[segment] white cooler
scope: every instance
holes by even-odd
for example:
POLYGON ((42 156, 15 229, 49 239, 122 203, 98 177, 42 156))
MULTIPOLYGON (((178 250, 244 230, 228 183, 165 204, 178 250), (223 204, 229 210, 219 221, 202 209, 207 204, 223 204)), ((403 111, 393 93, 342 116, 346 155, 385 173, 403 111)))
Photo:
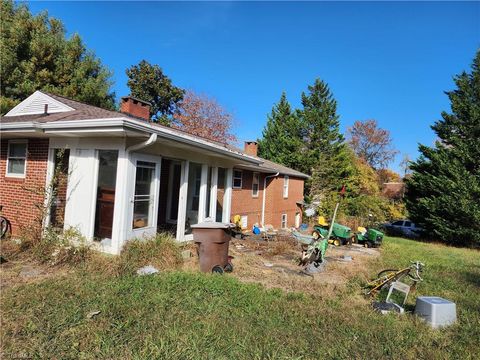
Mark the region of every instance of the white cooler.
POLYGON ((456 304, 448 300, 439 297, 429 296, 421 296, 416 298, 415 314, 424 320, 434 328, 450 325, 456 322, 456 304))

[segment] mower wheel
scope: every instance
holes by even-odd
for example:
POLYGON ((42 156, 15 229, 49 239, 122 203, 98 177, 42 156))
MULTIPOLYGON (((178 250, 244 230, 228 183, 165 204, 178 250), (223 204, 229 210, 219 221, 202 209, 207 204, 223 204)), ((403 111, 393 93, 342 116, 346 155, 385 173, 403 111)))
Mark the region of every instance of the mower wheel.
POLYGON ((341 241, 338 239, 334 239, 333 244, 338 247, 339 246, 341 245, 341 241))
POLYGON ((373 243, 370 241, 366 241, 364 245, 365 248, 371 248, 373 247, 373 243))
POLYGON ((317 231, 313 231, 312 236, 314 240, 318 240, 320 237, 320 233, 317 231))
POLYGON ((233 270, 233 265, 230 263, 226 263, 228 264, 224 267, 224 271, 227 272, 232 272, 233 270))
POLYGON ((357 243, 357 237, 354 235, 352 235, 351 240, 352 245, 353 244, 357 243))
POLYGON ((212 273, 221 274, 225 273, 224 272, 224 270, 221 266, 217 265, 212 268, 212 273))

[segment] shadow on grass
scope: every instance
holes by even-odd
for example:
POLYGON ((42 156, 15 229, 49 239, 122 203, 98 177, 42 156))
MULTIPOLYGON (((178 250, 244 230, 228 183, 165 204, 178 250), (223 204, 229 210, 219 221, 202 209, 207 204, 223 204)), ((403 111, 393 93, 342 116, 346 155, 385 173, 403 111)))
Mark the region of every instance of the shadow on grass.
POLYGON ((480 267, 476 267, 475 269, 472 269, 472 271, 466 271, 462 273, 462 276, 465 281, 479 288, 480 288, 480 267))

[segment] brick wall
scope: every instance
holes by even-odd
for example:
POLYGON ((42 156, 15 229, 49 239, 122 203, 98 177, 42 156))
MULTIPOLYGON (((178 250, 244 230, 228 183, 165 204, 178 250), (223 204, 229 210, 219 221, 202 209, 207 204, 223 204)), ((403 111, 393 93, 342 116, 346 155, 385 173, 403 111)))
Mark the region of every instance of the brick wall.
POLYGON ((271 224, 276 228, 281 228, 281 220, 282 214, 287 214, 287 227, 291 227, 295 226, 295 215, 299 212, 301 217, 301 211, 297 203, 298 202, 303 200, 303 196, 304 180, 302 179, 289 177, 289 185, 288 198, 283 198, 283 189, 284 179, 283 175, 279 175, 278 177, 271 180, 267 186, 266 208, 265 215, 265 224, 271 224))
MULTIPOLYGON (((303 195, 304 179, 289 177, 289 191, 288 198, 283 198, 283 174, 278 177, 273 179, 267 179, 267 188, 265 212, 265 224, 270 224, 277 228, 281 228, 281 220, 282 214, 287 214, 287 227, 295 226, 295 214, 302 212, 296 203, 303 200, 303 195)), ((253 224, 257 223, 261 224, 261 219, 263 195, 263 185, 266 174, 259 173, 260 180, 258 197, 252 197, 252 187, 253 171, 242 170, 242 189, 232 189, 232 198, 231 221, 235 215, 248 216, 248 229, 252 228, 253 224)))
POLYGON ((18 235, 20 226, 27 226, 33 222, 38 215, 38 211, 35 210, 35 204, 43 204, 44 197, 40 190, 45 190, 47 168, 49 139, 28 139, 26 170, 26 174, 25 178, 16 178, 6 177, 6 165, 8 144, 8 140, 1 139, 0 144, 0 204, 3 205, 3 215, 9 219, 12 225, 12 231, 14 235, 18 235))
POLYGON ((253 224, 257 223, 261 224, 261 218, 263 194, 263 190, 264 174, 259 173, 259 179, 260 177, 259 186, 258 197, 252 197, 252 190, 253 172, 251 171, 242 170, 242 189, 238 189, 232 188, 231 217, 231 221, 235 215, 248 216, 248 229, 252 228, 253 224))

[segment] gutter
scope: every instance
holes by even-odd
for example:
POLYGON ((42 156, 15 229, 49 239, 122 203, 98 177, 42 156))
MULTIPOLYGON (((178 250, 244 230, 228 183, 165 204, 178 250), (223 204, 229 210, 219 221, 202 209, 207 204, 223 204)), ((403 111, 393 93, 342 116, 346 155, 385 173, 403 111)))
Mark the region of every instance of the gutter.
POLYGON ((151 134, 155 133, 160 137, 207 150, 226 156, 235 158, 252 164, 259 165, 262 161, 248 155, 233 151, 223 146, 211 143, 205 140, 199 139, 187 134, 179 134, 169 129, 157 127, 145 122, 129 118, 121 117, 117 118, 58 121, 53 121, 48 123, 14 122, 9 123, 0 122, 0 129, 3 132, 10 132, 31 130, 43 131, 47 136, 49 133, 74 132, 101 131, 110 131, 113 127, 120 131, 126 128, 151 134))
POLYGON ((267 178, 274 178, 276 177, 281 173, 277 172, 276 174, 267 176, 264 179, 263 195, 262 208, 262 214, 261 221, 262 227, 265 227, 264 220, 265 214, 266 196, 266 192, 267 188, 266 186, 267 178))

